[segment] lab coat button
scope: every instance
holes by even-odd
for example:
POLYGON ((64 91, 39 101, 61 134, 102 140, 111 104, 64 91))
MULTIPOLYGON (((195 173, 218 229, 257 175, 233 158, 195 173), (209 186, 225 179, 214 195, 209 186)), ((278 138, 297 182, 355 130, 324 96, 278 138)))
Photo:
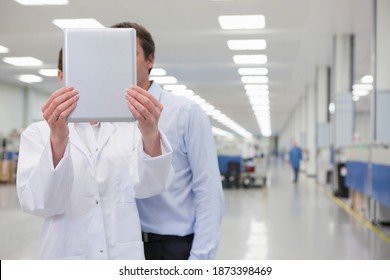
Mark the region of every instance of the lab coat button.
POLYGON ((103 253, 103 250, 100 250, 100 253, 103 253))
POLYGON ((100 201, 96 200, 96 204, 99 204, 99 202, 100 201))

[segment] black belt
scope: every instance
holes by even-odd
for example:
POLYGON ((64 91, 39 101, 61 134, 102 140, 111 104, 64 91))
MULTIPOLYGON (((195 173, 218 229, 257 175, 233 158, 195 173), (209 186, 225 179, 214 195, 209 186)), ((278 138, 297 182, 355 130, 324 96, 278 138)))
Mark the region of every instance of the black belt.
POLYGON ((192 241, 194 236, 194 234, 187 235, 185 236, 167 235, 163 235, 151 233, 148 233, 142 232, 142 239, 144 243, 148 243, 153 242, 162 241, 174 239, 184 239, 190 241, 192 241))

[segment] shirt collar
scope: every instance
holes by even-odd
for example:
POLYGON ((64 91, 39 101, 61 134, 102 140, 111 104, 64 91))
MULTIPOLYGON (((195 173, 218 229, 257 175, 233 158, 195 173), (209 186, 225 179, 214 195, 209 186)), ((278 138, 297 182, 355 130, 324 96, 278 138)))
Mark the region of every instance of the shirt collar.
POLYGON ((155 98, 160 101, 161 99, 162 89, 158 84, 153 81, 151 81, 151 85, 148 90, 154 98, 155 98))

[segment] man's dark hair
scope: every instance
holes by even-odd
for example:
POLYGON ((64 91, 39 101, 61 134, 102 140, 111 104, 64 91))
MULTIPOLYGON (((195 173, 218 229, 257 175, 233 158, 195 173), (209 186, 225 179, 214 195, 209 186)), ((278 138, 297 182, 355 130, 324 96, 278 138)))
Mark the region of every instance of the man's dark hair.
POLYGON ((63 52, 62 47, 59 52, 58 61, 58 69, 61 71, 63 71, 62 54, 63 52))
POLYGON ((122 23, 115 24, 110 27, 113 28, 133 28, 136 30, 136 34, 137 38, 139 38, 142 49, 143 47, 144 55, 145 59, 148 59, 151 54, 154 58, 155 48, 155 44, 151 34, 145 27, 136 23, 128 22, 120 22, 122 23))

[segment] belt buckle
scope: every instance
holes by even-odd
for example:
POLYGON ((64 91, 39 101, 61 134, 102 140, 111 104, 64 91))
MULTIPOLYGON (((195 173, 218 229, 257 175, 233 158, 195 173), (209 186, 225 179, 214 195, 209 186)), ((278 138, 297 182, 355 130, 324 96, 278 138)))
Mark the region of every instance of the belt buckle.
POLYGON ((149 241, 148 233, 142 232, 142 236, 143 242, 148 243, 149 241))

